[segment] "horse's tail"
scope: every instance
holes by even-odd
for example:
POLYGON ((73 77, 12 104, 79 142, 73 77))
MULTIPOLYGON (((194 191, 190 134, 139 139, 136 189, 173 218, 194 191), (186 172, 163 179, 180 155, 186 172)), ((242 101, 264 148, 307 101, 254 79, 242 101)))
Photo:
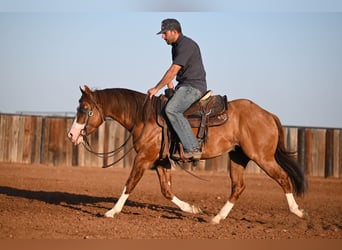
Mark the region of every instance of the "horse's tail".
POLYGON ((284 138, 284 134, 282 126, 279 119, 274 114, 273 116, 275 121, 277 125, 279 133, 278 143, 275 155, 275 158, 277 162, 288 175, 290 179, 295 192, 298 195, 303 195, 307 188, 307 182, 305 177, 304 170, 301 166, 298 161, 294 159, 295 152, 288 152, 285 148, 284 138))

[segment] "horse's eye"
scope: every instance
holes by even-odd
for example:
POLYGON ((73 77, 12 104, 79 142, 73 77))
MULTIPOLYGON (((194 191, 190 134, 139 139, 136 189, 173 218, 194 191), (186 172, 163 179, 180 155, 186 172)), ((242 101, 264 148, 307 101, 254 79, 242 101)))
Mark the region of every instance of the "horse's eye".
POLYGON ((87 113, 87 109, 83 107, 78 107, 77 111, 83 114, 86 114, 87 113))

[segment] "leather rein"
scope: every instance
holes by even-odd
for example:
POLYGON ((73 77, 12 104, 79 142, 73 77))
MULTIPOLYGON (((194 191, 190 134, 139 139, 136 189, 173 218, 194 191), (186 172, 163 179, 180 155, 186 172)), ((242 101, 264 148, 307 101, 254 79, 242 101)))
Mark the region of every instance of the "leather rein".
MULTIPOLYGON (((93 104, 90 110, 86 109, 81 110, 79 109, 80 112, 85 113, 87 114, 87 118, 84 129, 81 130, 81 134, 83 137, 83 141, 86 143, 83 143, 84 148, 89 152, 95 155, 100 158, 106 158, 113 157, 122 151, 125 147, 129 141, 132 136, 134 130, 136 126, 136 123, 133 127, 132 130, 129 135, 125 140, 123 144, 117 148, 111 151, 107 152, 97 152, 93 150, 89 142, 88 138, 87 127, 89 123, 90 118, 94 115, 93 110, 95 108, 96 108, 101 116, 102 121, 105 122, 105 118, 102 111, 94 98, 90 98, 90 99, 93 104)), ((113 162, 109 164, 101 166, 103 167, 101 168, 107 168, 112 166, 116 164, 124 158, 135 146, 141 138, 144 132, 146 126, 146 122, 149 118, 149 115, 145 117, 143 129, 138 137, 133 143, 133 144, 123 155, 113 162)), ((143 110, 145 110, 145 108, 146 104, 149 99, 148 95, 147 94, 143 104, 143 110)), ((150 114, 150 112, 147 113, 150 114)))

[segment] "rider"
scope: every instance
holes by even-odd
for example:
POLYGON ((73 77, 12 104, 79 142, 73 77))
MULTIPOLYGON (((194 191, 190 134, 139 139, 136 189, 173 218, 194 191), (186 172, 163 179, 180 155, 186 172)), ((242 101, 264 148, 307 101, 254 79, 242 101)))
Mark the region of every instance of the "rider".
MULTIPOLYGON (((165 111, 166 115, 174 130, 177 134, 184 148, 184 158, 196 160, 200 159, 202 154, 197 140, 194 135, 189 123, 183 114, 192 104, 203 96, 207 90, 206 77, 206 73, 203 64, 200 49, 196 42, 182 34, 181 25, 176 19, 164 19, 161 24, 161 31, 157 33, 162 35, 167 44, 172 46, 172 64, 161 79, 156 86, 148 90, 148 94, 151 99, 160 89, 167 85, 169 88, 173 88, 172 80, 176 77, 178 83, 175 88, 175 92, 173 96, 166 105, 165 111)), ((180 154, 174 154, 173 157, 180 158, 180 154)))

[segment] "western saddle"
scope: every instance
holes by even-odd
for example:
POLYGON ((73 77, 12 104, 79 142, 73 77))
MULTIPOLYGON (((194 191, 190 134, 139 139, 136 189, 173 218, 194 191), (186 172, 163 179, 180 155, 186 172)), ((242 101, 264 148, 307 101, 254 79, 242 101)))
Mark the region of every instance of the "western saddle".
MULTIPOLYGON (((200 147, 208 140, 208 128, 212 126, 218 126, 224 124, 228 119, 228 108, 226 95, 223 96, 219 95, 212 95, 212 91, 209 90, 197 101, 188 108, 184 113, 185 118, 187 118, 192 128, 198 128, 197 137, 200 147)), ((159 126, 163 128, 162 148, 160 154, 160 159, 164 159, 178 151, 182 154, 183 148, 176 134, 173 130, 165 114, 164 109, 167 102, 172 96, 173 94, 170 89, 166 89, 165 95, 161 95, 158 99, 157 110, 157 122, 159 126)))

